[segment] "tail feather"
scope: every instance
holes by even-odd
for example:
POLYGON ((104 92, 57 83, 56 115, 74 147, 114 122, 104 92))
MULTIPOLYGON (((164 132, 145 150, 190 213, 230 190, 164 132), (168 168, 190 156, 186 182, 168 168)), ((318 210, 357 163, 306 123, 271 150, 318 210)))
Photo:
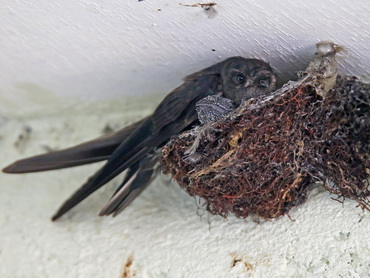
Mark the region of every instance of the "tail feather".
POLYGON ((148 155, 148 156, 140 161, 139 166, 134 169, 130 169, 123 183, 114 194, 109 202, 102 209, 99 214, 100 216, 113 214, 115 216, 130 204, 152 181, 158 174, 159 170, 156 164, 158 163, 158 154, 148 155))
POLYGON ((70 148, 30 157, 25 159, 19 160, 4 168, 2 172, 9 173, 27 173, 52 170, 66 168, 88 164, 101 161, 108 159, 115 150, 136 128, 139 125, 143 122, 144 119, 128 126, 119 131, 78 145, 70 148))

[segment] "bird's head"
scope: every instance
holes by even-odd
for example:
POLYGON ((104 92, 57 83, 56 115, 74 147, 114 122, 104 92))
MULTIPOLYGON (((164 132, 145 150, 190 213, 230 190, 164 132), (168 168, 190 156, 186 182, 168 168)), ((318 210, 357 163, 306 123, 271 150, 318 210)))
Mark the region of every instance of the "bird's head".
POLYGON ((221 71, 221 76, 222 78, 224 97, 231 99, 238 105, 247 99, 261 95, 267 94, 276 89, 276 76, 268 63, 257 59, 248 59, 241 57, 232 57, 225 61, 224 65, 221 71))

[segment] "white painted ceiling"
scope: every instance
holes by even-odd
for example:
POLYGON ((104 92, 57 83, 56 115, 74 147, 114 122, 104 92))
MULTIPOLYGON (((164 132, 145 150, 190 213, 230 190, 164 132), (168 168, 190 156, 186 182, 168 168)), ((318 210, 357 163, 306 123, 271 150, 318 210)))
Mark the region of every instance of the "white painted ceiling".
POLYGON ((346 56, 341 63, 345 72, 362 75, 370 72, 370 5, 368 0, 313 0, 309 1, 287 0, 218 0, 215 8, 218 14, 210 19, 201 7, 188 7, 179 4, 196 4, 196 1, 186 0, 177 1, 147 0, 139 2, 135 0, 104 0, 100 1, 86 0, 75 1, 39 0, 3 0, 0 9, 0 113, 9 114, 20 109, 27 111, 28 107, 36 104, 51 105, 58 99, 97 100, 167 93, 181 83, 181 77, 228 57, 238 55, 261 58, 271 63, 281 76, 294 76, 294 72, 303 68, 315 50, 314 43, 323 40, 330 40, 349 48, 346 56))

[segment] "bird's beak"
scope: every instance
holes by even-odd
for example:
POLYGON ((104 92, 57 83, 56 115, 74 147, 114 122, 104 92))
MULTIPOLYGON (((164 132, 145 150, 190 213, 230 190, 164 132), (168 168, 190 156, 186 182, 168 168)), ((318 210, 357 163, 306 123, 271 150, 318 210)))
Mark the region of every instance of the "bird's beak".
POLYGON ((248 79, 245 84, 244 86, 245 88, 253 86, 253 80, 249 79, 248 79))

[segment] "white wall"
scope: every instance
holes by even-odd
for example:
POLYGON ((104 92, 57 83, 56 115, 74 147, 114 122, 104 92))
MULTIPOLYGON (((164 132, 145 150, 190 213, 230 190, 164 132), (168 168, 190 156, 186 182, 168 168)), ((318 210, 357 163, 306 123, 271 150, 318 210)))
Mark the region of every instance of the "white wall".
POLYGON ((238 55, 262 58, 270 62, 283 75, 303 68, 314 50, 314 44, 321 40, 331 40, 348 48, 348 57, 343 64, 348 72, 358 74, 370 72, 370 5, 368 0, 314 0, 308 1, 286 0, 282 1, 270 0, 237 0, 217 1, 217 16, 210 18, 199 7, 185 7, 178 4, 193 4, 197 1, 123 0, 119 1, 107 0, 100 1, 84 0, 77 1, 3 0, 0 9, 0 112, 7 115, 22 112, 42 110, 54 104, 57 111, 61 103, 60 96, 75 99, 93 99, 120 98, 130 95, 164 94, 179 84, 182 77, 194 71, 230 56, 238 55))
MULTIPOLYGON (((183 76, 230 56, 239 55, 267 59, 283 76, 303 68, 315 50, 314 44, 321 40, 331 40, 348 48, 347 58, 342 61, 342 71, 355 74, 370 73, 370 0, 224 0, 216 0, 218 16, 209 19, 201 8, 183 7, 178 2, 193 4, 198 1, 123 0, 81 1, 2 0, 0 6, 0 130, 1 168, 16 159, 43 152, 48 148, 56 149, 73 145, 98 135, 107 124, 117 127, 148 113, 164 94, 180 83, 183 76), (29 136, 20 137, 25 126, 33 130, 29 136), (105 109, 96 112, 97 106, 105 109)), ((97 213, 111 195, 115 182, 93 195, 57 223, 50 222, 49 218, 58 206, 94 172, 99 164, 60 171, 26 175, 0 175, 0 277, 135 277, 236 277, 367 277, 369 272, 370 242, 370 213, 355 206, 356 202, 348 200, 343 204, 331 200, 332 195, 315 189, 305 204, 293 209, 289 215, 260 225, 231 217, 226 221, 217 217, 198 216, 195 201, 177 186, 157 180, 117 218, 99 218, 97 213), (132 267, 125 267, 130 256, 134 259, 132 267)))

